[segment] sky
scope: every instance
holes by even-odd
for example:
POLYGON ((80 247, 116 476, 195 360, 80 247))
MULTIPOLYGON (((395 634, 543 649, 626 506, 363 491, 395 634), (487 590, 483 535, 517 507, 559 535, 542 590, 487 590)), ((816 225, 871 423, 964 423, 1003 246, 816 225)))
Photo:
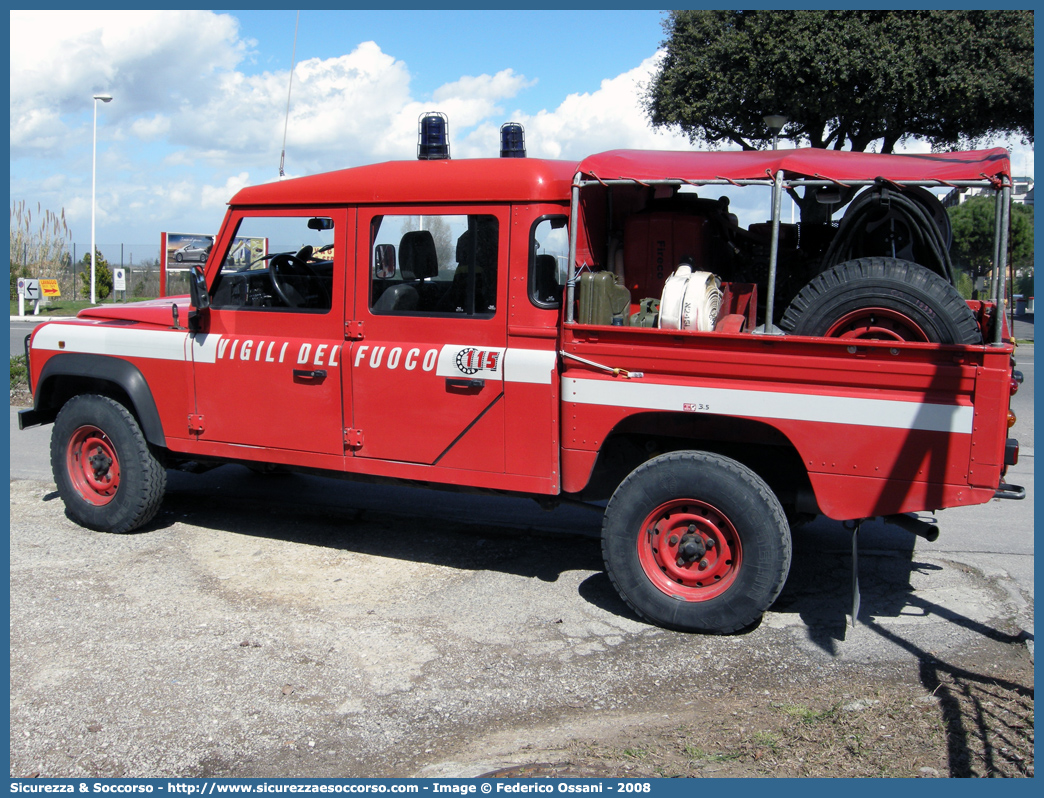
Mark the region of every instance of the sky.
MULTIPOLYGON (((157 257, 161 232, 215 233, 229 199, 240 187, 277 180, 285 128, 285 174, 291 177, 382 161, 416 158, 418 116, 430 110, 448 114, 452 157, 495 157, 499 152, 498 129, 506 121, 523 123, 529 156, 574 159, 609 148, 692 149, 685 135, 651 129, 641 105, 641 86, 651 80, 663 36, 661 11, 330 11, 176 11, 66 11, 11 11, 10 201, 65 214, 80 259, 90 244, 92 127, 94 104, 98 109, 96 235, 99 248, 110 261, 125 257, 157 257), (114 96, 110 104, 92 101, 99 92, 114 96)), ((1015 147, 1013 172, 1032 173, 1032 147, 1015 147)))

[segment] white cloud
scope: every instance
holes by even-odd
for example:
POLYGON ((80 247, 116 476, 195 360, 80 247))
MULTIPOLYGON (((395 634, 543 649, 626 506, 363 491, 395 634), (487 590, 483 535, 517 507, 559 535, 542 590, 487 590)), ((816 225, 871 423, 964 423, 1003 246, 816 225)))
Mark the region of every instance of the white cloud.
POLYGON ((244 171, 228 178, 222 186, 204 186, 201 191, 200 200, 204 208, 224 208, 227 204, 229 199, 237 192, 251 183, 249 172, 244 171))
POLYGON ((157 114, 151 117, 133 120, 130 126, 130 130, 133 135, 138 138, 146 141, 158 139, 167 135, 171 128, 171 121, 169 117, 163 114, 157 114))
POLYGON ((652 129, 641 103, 642 86, 650 81, 661 56, 657 54, 646 59, 638 66, 616 77, 604 80, 596 92, 569 95, 554 111, 542 111, 532 116, 517 114, 515 120, 525 124, 528 155, 536 157, 579 159, 591 153, 614 148, 657 149, 692 149, 685 135, 652 129))
POLYGON ((13 158, 45 146, 58 150, 67 146, 68 124, 51 124, 52 135, 40 142, 41 120, 53 121, 58 115, 91 114, 93 93, 107 92, 116 98, 104 111, 111 122, 131 124, 140 115, 183 110, 213 95, 218 87, 214 75, 234 69, 248 51, 248 43, 238 37, 238 23, 233 17, 202 11, 12 11, 10 15, 11 69, 11 149, 13 158))
POLYGON ((535 85, 536 80, 527 80, 524 76, 516 75, 512 69, 505 69, 493 75, 465 76, 456 81, 445 84, 433 91, 433 99, 436 103, 462 97, 496 102, 507 97, 513 97, 525 88, 535 85))

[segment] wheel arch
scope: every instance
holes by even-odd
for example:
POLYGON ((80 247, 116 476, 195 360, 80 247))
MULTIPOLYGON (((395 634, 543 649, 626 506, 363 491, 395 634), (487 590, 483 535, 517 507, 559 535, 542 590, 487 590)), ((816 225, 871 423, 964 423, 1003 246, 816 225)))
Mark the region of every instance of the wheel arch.
POLYGON ((752 470, 766 482, 784 504, 802 512, 819 513, 806 465, 798 449, 786 434, 768 422, 748 418, 706 413, 644 412, 627 416, 613 428, 602 443, 582 495, 589 498, 607 498, 626 476, 645 461, 662 454, 684 450, 698 450, 729 457, 752 470))
POLYGON ((124 405, 136 418, 148 443, 165 449, 166 442, 158 410, 145 377, 135 365, 125 360, 102 355, 82 353, 60 353, 50 358, 43 366, 34 395, 34 422, 39 423, 53 422, 64 404, 77 394, 92 393, 108 396, 124 405))

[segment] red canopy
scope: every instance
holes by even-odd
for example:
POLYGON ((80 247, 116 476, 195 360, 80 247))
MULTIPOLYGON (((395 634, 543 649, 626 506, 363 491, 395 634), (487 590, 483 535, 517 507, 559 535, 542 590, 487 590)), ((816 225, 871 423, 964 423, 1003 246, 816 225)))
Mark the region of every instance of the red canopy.
POLYGON ((705 151, 699 152, 632 150, 613 150, 587 157, 579 164, 578 171, 586 176, 606 180, 618 179, 651 180, 676 179, 695 182, 718 179, 736 180, 769 178, 782 168, 786 178, 804 177, 837 180, 871 180, 880 177, 893 181, 941 181, 992 179, 1001 175, 1010 176, 1009 153, 1003 148, 960 152, 890 155, 809 148, 771 151, 705 151))

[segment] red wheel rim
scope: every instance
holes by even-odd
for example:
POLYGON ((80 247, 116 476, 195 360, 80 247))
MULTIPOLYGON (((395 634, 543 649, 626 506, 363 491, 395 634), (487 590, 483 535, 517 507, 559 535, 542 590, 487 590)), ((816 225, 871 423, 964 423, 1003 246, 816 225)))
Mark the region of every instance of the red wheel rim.
POLYGON ((887 308, 867 307, 853 311, 843 316, 826 331, 825 337, 904 341, 928 342, 929 338, 920 326, 904 314, 887 308))
POLYGON ((91 425, 85 425, 77 429, 71 436, 67 451, 67 468, 73 486, 86 502, 98 506, 103 506, 110 502, 118 490, 120 479, 120 468, 117 454, 111 439, 100 429, 91 425))
POLYGON ((742 562, 742 549, 738 533, 727 517, 711 505, 694 499, 676 499, 661 505, 648 515, 642 525, 637 544, 639 561, 646 575, 659 590, 670 596, 693 602, 703 601, 717 597, 729 589, 738 575, 742 562))

